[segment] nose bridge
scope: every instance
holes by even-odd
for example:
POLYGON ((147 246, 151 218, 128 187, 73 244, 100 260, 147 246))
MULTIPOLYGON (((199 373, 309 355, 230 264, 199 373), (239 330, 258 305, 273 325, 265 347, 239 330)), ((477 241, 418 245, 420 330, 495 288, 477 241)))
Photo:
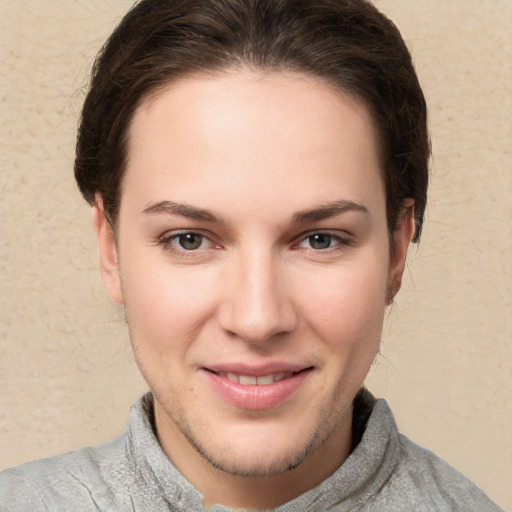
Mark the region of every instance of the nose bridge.
POLYGON ((269 249, 256 248, 253 246, 237 253, 227 271, 225 300, 223 306, 222 318, 223 328, 242 338, 247 342, 260 344, 265 342, 275 335, 293 330, 295 323, 295 317, 292 301, 286 289, 286 280, 283 274, 282 261, 269 249))

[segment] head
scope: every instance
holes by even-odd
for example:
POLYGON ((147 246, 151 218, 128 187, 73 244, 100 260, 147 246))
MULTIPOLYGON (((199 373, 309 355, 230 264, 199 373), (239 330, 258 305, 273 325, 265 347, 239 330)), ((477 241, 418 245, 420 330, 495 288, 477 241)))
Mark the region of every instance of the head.
POLYGON ((366 0, 351 1, 214 0, 207 2, 188 0, 145 0, 137 3, 125 17, 104 46, 94 65, 90 90, 84 104, 77 143, 75 174, 78 185, 86 200, 92 205, 97 193, 101 196, 107 218, 115 228, 120 201, 120 190, 129 152, 127 143, 130 124, 137 108, 147 97, 183 76, 247 67, 265 71, 293 71, 324 80, 334 88, 364 104, 370 113, 379 145, 382 171, 386 189, 387 220, 390 234, 394 230, 405 198, 414 200, 415 233, 413 241, 419 242, 426 202, 430 148, 428 135, 426 104, 408 51, 396 26, 366 0))
POLYGON ((161 445, 180 470, 213 502, 217 490, 227 506, 272 507, 316 485, 345 459, 350 449, 351 403, 377 352, 385 307, 399 289, 408 242, 419 237, 426 198, 428 145, 425 104, 407 51, 395 26, 366 1, 213 0, 208 2, 148 0, 137 3, 111 36, 95 64, 91 88, 84 106, 77 147, 76 174, 81 191, 93 207, 104 281, 112 299, 125 306, 132 344, 139 366, 155 397, 155 420, 161 445), (220 485, 217 476, 239 493, 238 498, 220 485), (268 501, 245 499, 259 490, 268 501), (283 486, 283 478, 290 478, 293 485, 283 486))

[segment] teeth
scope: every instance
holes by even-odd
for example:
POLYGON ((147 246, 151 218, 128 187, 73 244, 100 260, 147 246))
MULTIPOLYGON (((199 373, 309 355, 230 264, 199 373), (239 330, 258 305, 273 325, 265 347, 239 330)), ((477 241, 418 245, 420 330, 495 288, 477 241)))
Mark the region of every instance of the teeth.
POLYGON ((239 378, 237 374, 231 373, 228 372, 226 375, 227 378, 232 381, 236 383, 239 383, 239 378))
POLYGON ((287 373, 284 372, 256 377, 257 376, 240 375, 230 372, 219 372, 219 375, 226 378, 231 381, 237 383, 244 385, 269 385, 284 379, 292 375, 291 371, 287 373))
POLYGON ((239 378, 239 383, 243 385, 256 385, 257 383, 257 378, 254 376, 248 376, 240 375, 239 378))
POLYGON ((257 384, 260 385, 267 385, 271 384, 275 382, 274 378, 272 375, 268 375, 266 376, 262 376, 257 378, 257 384))

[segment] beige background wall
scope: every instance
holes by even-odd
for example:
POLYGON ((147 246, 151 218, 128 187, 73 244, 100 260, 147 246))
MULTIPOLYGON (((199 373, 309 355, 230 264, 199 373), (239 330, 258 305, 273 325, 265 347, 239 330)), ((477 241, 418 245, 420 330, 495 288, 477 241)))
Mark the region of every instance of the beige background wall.
MULTIPOLYGON (((512 161, 512 2, 508 0, 379 0, 375 2, 397 22, 410 46, 430 105, 434 150, 433 173, 427 223, 420 248, 411 250, 406 284, 389 316, 380 357, 369 379, 370 388, 391 403, 402 431, 422 445, 431 448, 479 484, 485 491, 507 510, 512 511, 512 161)), ((76 121, 92 57, 131 2, 118 0, 0 0, 0 468, 106 440, 123 430, 129 405, 146 389, 133 363, 126 332, 118 313, 106 299, 96 267, 96 254, 88 207, 83 204, 72 179, 72 163, 76 121)))

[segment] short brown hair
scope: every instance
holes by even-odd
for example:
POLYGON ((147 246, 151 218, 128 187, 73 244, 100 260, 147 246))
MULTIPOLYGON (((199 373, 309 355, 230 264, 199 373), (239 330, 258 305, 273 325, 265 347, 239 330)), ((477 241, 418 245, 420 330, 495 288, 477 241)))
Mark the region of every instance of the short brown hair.
POLYGON ((186 74, 249 66, 265 70, 291 70, 322 78, 339 90, 361 101, 372 114, 382 151, 382 166, 386 192, 388 232, 393 232, 405 198, 414 198, 416 229, 413 241, 419 240, 426 203, 430 149, 425 100, 406 46, 396 26, 367 0, 141 0, 127 14, 104 45, 94 64, 90 88, 83 107, 76 147, 75 175, 80 191, 91 205, 98 192, 102 197, 107 220, 115 227, 120 201, 120 187, 126 164, 128 131, 135 110, 148 95, 186 74))

